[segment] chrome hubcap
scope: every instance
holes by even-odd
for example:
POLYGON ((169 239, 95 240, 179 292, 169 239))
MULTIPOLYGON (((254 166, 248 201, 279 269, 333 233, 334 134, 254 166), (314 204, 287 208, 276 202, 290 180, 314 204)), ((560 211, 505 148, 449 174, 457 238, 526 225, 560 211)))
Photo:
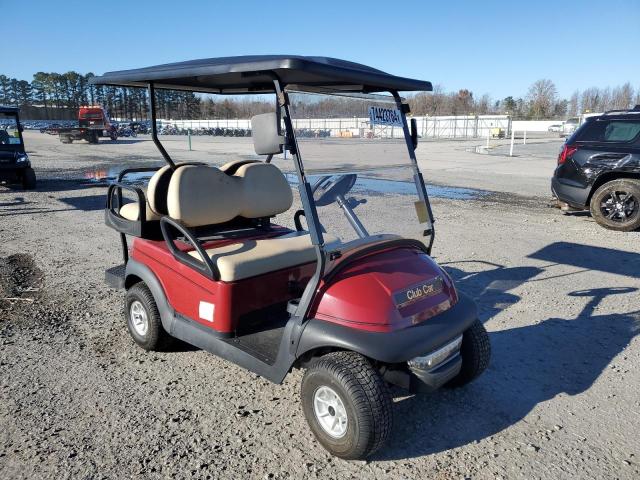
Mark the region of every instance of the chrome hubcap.
POLYGON ((147 332, 149 327, 149 323, 147 313, 144 307, 140 301, 136 300, 131 303, 130 310, 130 316, 132 325, 134 329, 137 334, 144 337, 147 332))
POLYGON ((600 207, 602 214, 609 219, 616 222, 625 222, 637 212, 639 206, 638 201, 633 194, 629 192, 619 191, 611 191, 608 195, 603 198, 600 207))
POLYGON ((336 392, 328 386, 322 386, 315 391, 313 401, 315 415, 318 422, 324 431, 333 438, 341 438, 346 434, 348 423, 348 419, 346 410, 342 401, 336 392))

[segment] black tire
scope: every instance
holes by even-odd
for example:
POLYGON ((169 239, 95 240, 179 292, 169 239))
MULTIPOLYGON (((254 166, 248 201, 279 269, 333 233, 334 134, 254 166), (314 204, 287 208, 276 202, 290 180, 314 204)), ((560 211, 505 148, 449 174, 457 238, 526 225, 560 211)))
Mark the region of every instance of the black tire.
POLYGON ((366 358, 354 352, 341 351, 330 353, 318 358, 306 371, 301 384, 301 398, 303 411, 309 425, 316 438, 331 454, 344 459, 364 459, 380 448, 390 435, 393 423, 391 398, 386 385, 378 372, 366 358), (338 396, 344 407, 347 419, 345 432, 338 438, 329 434, 319 422, 314 409, 314 397, 321 387, 328 387, 338 396))
POLYGON ((633 179, 618 179, 606 183, 599 187, 593 195, 590 202, 590 211, 592 216, 598 224, 608 229, 619 231, 632 231, 640 228, 640 181, 633 179))
POLYGON ((74 141, 73 140, 71 137, 67 136, 62 136, 64 137, 60 137, 61 143, 66 144, 70 144, 74 141))
POLYGON ((460 354, 462 358, 462 366, 458 375, 448 382, 445 386, 451 388, 455 388, 463 386, 469 383, 482 374, 489 364, 491 353, 491 347, 488 335, 482 323, 477 319, 463 334, 460 354))
POLYGON ((36 175, 34 171, 30 166, 23 171, 22 176, 22 186, 24 190, 31 190, 36 188, 37 179, 36 181, 36 175))
POLYGON ((172 339, 162 326, 160 315, 156 304, 153 295, 144 282, 139 282, 128 289, 125 298, 125 316, 129 333, 137 344, 145 350, 154 351, 166 350, 170 345, 172 339), (132 306, 135 302, 139 302, 143 309, 147 319, 148 324, 145 332, 140 332, 134 325, 134 320, 132 317, 132 306))

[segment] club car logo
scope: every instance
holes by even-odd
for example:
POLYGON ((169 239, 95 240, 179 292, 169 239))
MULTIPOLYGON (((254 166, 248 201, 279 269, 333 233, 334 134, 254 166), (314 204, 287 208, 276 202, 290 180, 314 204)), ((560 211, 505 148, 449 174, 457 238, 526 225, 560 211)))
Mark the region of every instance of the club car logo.
POLYGON ((423 299, 433 296, 439 293, 443 290, 443 283, 442 278, 439 276, 431 280, 405 290, 394 294, 394 300, 398 308, 404 307, 423 299))
POLYGON ((402 119, 399 110, 395 109, 391 109, 379 107, 371 106, 369 109, 369 113, 370 121, 371 125, 380 125, 397 126, 402 127, 402 119))

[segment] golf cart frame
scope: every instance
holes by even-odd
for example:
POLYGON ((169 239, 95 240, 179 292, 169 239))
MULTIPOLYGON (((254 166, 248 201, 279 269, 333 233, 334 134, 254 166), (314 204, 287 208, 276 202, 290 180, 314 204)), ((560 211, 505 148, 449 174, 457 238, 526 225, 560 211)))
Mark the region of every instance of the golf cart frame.
MULTIPOLYGON (((270 217, 240 218, 202 230, 190 227, 168 215, 148 219, 148 201, 143 190, 126 182, 127 174, 157 171, 149 168, 124 170, 108 190, 104 221, 120 233, 124 264, 107 270, 106 279, 111 286, 131 290, 141 281, 148 287, 165 333, 233 362, 279 384, 293 367, 309 367, 329 352, 351 352, 375 366, 375 376, 413 391, 432 390, 460 378, 465 384, 485 369, 488 358, 475 359, 466 368, 459 353, 465 346, 464 336, 478 324, 474 301, 457 293, 449 276, 429 258, 435 235, 434 220, 425 184, 416 159, 417 135, 414 121, 410 130, 406 115, 410 111, 398 91, 431 91, 431 83, 394 76, 362 65, 321 57, 264 56, 209 59, 105 74, 90 81, 96 84, 147 88, 149 96, 152 139, 172 173, 189 164, 176 164, 158 138, 154 89, 160 88, 222 94, 275 93, 276 103, 271 125, 276 127, 280 150, 265 149, 266 163, 285 149, 292 155, 302 209, 294 215, 297 233, 270 223, 270 217), (361 239, 341 245, 325 237, 317 211, 314 190, 306 174, 291 115, 288 89, 319 89, 339 94, 387 92, 392 96, 400 119, 423 217, 425 242, 388 235, 369 235, 358 229, 357 218, 350 218, 348 205, 340 205, 361 239), (365 262, 372 271, 401 269, 395 275, 403 289, 393 292, 393 299, 386 298, 398 319, 402 298, 414 305, 412 295, 419 290, 417 297, 440 294, 439 303, 403 319, 402 327, 377 328, 361 323, 328 321, 318 316, 318 304, 329 289, 344 278, 353 277, 352 266, 365 262), (298 292, 287 299, 287 319, 272 356, 243 345, 242 325, 208 325, 176 310, 168 299, 167 289, 183 294, 185 283, 210 286, 216 293, 216 313, 226 311, 225 296, 232 288, 251 305, 267 304, 282 293, 277 285, 297 283, 298 292), (263 239, 302 233, 301 217, 305 216, 308 232, 315 255, 315 261, 228 283, 221 278, 219 269, 207 252, 206 242, 214 238, 233 243, 234 239, 263 239), (121 214, 125 189, 136 198, 137 217, 131 220, 121 214), (135 237, 131 257, 126 235, 135 237), (411 359, 419 359, 416 368, 406 368, 411 359), (168 273, 158 275, 149 265, 168 273), (188 253, 195 250, 202 262, 188 253), (175 272, 180 272, 182 280, 174 280, 175 272)), ((355 448, 335 447, 315 429, 316 436, 334 454, 348 458, 362 458, 381 445, 372 443, 355 448)), ((362 299, 371 293, 355 290, 350 294, 362 299)), ((257 309, 249 313, 268 317, 268 311, 257 309)), ((251 161, 242 161, 230 168, 240 168, 251 161)), ((382 442, 387 434, 378 432, 377 442, 382 442)), ((259 135, 253 127, 254 146, 259 135)), ((264 329, 250 335, 267 334, 264 329)), ((348 308, 341 317, 349 319, 348 308)), ((147 348, 133 333, 135 341, 147 348)), ((378 317, 387 313, 372 311, 378 317)))

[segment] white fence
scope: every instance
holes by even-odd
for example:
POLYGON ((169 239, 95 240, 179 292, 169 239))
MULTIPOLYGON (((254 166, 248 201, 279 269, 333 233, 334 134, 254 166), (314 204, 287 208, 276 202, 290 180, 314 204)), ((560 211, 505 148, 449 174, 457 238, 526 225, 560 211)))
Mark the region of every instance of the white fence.
POLYGON ((549 127, 553 125, 560 125, 565 122, 558 120, 543 120, 521 121, 513 120, 512 125, 513 129, 517 131, 540 132, 547 132, 549 127))
MULTIPOLYGON (((506 115, 496 115, 494 116, 424 116, 410 117, 416 119, 419 136, 423 138, 445 138, 449 139, 484 138, 488 136, 492 128, 502 128, 507 135, 510 131, 511 125, 510 117, 506 115)), ((293 119, 294 128, 328 132, 331 137, 369 137, 374 136, 378 138, 403 138, 402 128, 398 127, 376 125, 372 128, 368 117, 353 117, 351 118, 304 119, 293 119)), ((250 129, 250 119, 186 120, 170 120, 162 119, 158 121, 159 128, 169 126, 181 129, 250 129)))

